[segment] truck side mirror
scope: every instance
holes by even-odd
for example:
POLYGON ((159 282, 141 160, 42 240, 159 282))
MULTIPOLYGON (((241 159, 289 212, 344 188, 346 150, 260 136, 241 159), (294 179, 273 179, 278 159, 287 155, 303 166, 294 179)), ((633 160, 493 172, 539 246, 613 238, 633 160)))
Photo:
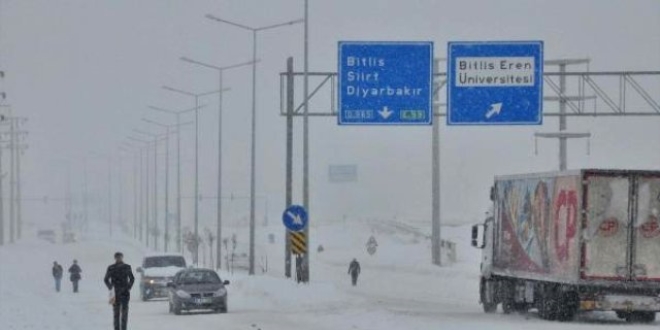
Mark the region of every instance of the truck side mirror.
POLYGON ((491 201, 495 201, 495 188, 493 185, 490 189, 490 199, 491 201))
POLYGON ((482 233, 484 233, 484 229, 485 229, 483 224, 479 224, 477 225, 472 226, 471 237, 471 245, 476 248, 482 249, 486 246, 485 245, 483 237, 480 238, 479 231, 480 233, 480 226, 482 229, 482 233))
POLYGON ((143 269, 140 267, 139 267, 135 270, 139 273, 143 273, 143 269))

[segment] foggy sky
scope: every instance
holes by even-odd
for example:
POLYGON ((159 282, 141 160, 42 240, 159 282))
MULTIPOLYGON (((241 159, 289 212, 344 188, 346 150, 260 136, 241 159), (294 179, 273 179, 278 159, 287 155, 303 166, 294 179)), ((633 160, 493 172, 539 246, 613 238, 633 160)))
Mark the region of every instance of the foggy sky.
MULTIPOLYGON (((126 206, 132 198, 132 154, 120 153, 118 148, 135 127, 156 132, 160 129, 141 122, 141 116, 173 124, 174 118, 147 110, 147 104, 176 109, 192 108, 194 99, 161 90, 162 84, 199 93, 217 89, 217 72, 181 62, 180 55, 223 66, 251 59, 251 33, 203 18, 206 13, 257 27, 303 17, 303 0, 240 1, 194 0, 190 1, 134 0, 0 0, 0 67, 7 75, 0 84, 16 114, 28 117, 29 147, 24 156, 24 196, 63 197, 69 168, 74 193, 81 192, 83 160, 88 159, 91 189, 105 192, 107 181, 107 155, 112 155, 115 179, 122 172, 126 206)), ((456 1, 310 0, 310 70, 315 71, 336 71, 338 40, 433 40, 436 57, 446 57, 446 42, 472 40, 544 40, 546 59, 589 57, 591 71, 660 70, 660 1, 456 1)), ((334 118, 311 118, 311 215, 316 224, 338 218, 380 217, 423 222, 430 220, 431 127, 338 127, 334 118), (359 183, 328 184, 327 171, 330 164, 358 164, 359 183)), ((442 214, 445 221, 477 222, 488 207, 488 190, 494 175, 557 170, 557 141, 539 141, 539 154, 535 155, 533 132, 556 131, 558 119, 545 117, 543 126, 517 127, 447 127, 441 117, 442 214)), ((285 119, 279 116, 279 72, 284 71, 286 58, 293 55, 297 71, 302 69, 302 24, 259 34, 257 172, 257 195, 268 197, 269 219, 278 222, 284 203, 285 119)), ((660 118, 569 118, 569 131, 593 133, 589 155, 586 141, 569 141, 569 167, 629 168, 660 169, 660 118)), ((225 72, 225 85, 232 88, 224 96, 224 195, 246 196, 249 192, 250 67, 225 72)), ((217 149, 217 95, 201 99, 208 106, 200 112, 200 187, 202 196, 215 196, 217 149)), ((56 224, 64 220, 62 202, 24 203, 27 222, 56 224)), ((193 130, 189 127, 182 132, 184 195, 192 196, 193 155, 193 130)), ((301 203, 301 121, 296 120, 295 202, 301 203)), ((248 212, 248 203, 240 200, 225 204, 227 217, 238 223, 248 212)), ((199 205, 203 223, 210 226, 214 221, 215 203, 206 199, 199 205)), ((311 110, 329 110, 327 97, 312 101, 311 110)), ((183 220, 190 223, 192 202, 184 200, 183 220)), ((258 202, 260 220, 264 216, 262 198, 258 202)), ((652 96, 660 101, 659 85, 652 96)), ((546 104, 546 110, 556 110, 555 104, 546 104)), ((131 208, 127 208, 127 219, 132 220, 131 208)))

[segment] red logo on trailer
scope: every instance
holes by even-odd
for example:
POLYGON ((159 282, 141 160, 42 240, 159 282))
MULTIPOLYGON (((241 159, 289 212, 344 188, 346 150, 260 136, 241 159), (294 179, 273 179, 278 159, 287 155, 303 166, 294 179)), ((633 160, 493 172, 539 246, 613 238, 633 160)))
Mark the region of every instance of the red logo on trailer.
POLYGON ((614 235, 618 232, 619 224, 619 223, 616 218, 607 218, 600 224, 599 229, 600 235, 603 237, 610 237, 614 235))
POLYGON ((644 223, 644 224, 640 226, 641 233, 644 238, 654 238, 659 236, 660 234, 660 225, 656 216, 650 215, 648 221, 644 223))
POLYGON ((555 209, 555 232, 554 236, 555 244, 555 248, 558 260, 562 262, 568 260, 569 256, 569 250, 572 238, 575 236, 577 229, 577 212, 578 202, 576 190, 561 190, 556 198, 554 207, 555 209))

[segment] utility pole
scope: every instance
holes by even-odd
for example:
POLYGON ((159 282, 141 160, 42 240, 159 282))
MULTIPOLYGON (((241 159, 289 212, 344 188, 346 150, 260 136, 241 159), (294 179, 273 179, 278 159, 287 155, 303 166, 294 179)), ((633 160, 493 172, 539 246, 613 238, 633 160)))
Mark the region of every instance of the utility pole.
POLYGON ((118 217, 117 217, 120 230, 126 229, 125 218, 123 200, 125 195, 124 188, 123 160, 121 153, 117 159, 118 165, 117 175, 118 187, 117 199, 118 211, 118 217))
MULTIPOLYGON (((176 236, 177 248, 177 252, 183 253, 183 250, 181 238, 181 232, 182 228, 181 223, 181 154, 180 143, 181 131, 180 128, 177 132, 177 193, 176 206, 177 214, 176 219, 177 223, 176 236)), ((177 127, 180 127, 181 123, 180 117, 180 113, 176 113, 176 119, 177 127)))
POLYGON ((4 205, 3 194, 4 184, 3 186, 4 178, 4 174, 2 168, 2 147, 0 147, 0 246, 4 245, 5 230, 4 223, 4 205))
POLYGON ((86 231, 88 227, 88 188, 87 167, 87 159, 84 159, 83 162, 84 169, 83 170, 83 207, 84 227, 86 231))
POLYGON ((139 199, 140 203, 139 212, 140 216, 139 227, 139 238, 141 242, 145 242, 144 233, 144 216, 145 212, 144 195, 145 188, 144 179, 144 174, 143 149, 141 146, 139 149, 139 179, 140 183, 139 188, 139 199))
MULTIPOLYGON (((138 169, 137 162, 138 164, 137 149, 130 143, 124 142, 121 149, 127 152, 127 155, 132 156, 132 167, 127 171, 131 173, 123 175, 121 182, 123 192, 127 178, 132 184, 132 190, 133 202, 131 206, 129 206, 130 202, 129 193, 120 193, 121 208, 124 214, 124 221, 127 232, 130 225, 129 224, 128 218, 129 208, 133 214, 132 228, 131 231, 133 239, 138 239, 137 230, 137 225, 138 215, 137 211, 138 181, 137 175, 138 169), (126 199, 122 201, 125 195, 126 199)), ((121 172, 123 170, 123 161, 120 165, 121 172)), ((131 189, 129 183, 129 190, 131 189)))
POLYGON ((249 236, 250 240, 249 255, 249 275, 255 275, 255 220, 256 212, 255 207, 256 185, 256 118, 256 74, 257 52, 257 38, 258 32, 264 31, 286 26, 290 26, 294 24, 302 23, 303 20, 300 19, 282 23, 258 27, 253 27, 229 21, 207 13, 205 17, 212 20, 226 24, 251 32, 252 36, 252 83, 251 122, 251 138, 250 161, 251 165, 250 172, 250 225, 249 236))
MULTIPOLYGON (((293 58, 292 56, 287 59, 287 74, 286 78, 287 82, 286 97, 286 175, 286 180, 285 187, 286 191, 285 198, 285 209, 292 205, 293 155, 293 128, 294 94, 293 58)), ((290 279, 291 277, 292 258, 290 237, 291 233, 288 229, 285 228, 285 276, 290 279)))
POLYGON ((20 173, 20 159, 22 151, 28 146, 20 142, 27 132, 20 130, 21 124, 27 120, 26 118, 13 116, 10 110, 10 115, 3 120, 9 120, 10 128, 10 138, 9 142, 10 160, 10 243, 14 243, 16 239, 20 239, 22 235, 23 224, 22 219, 21 186, 20 173))
POLYGON ((569 138, 588 138, 592 135, 589 133, 567 133, 567 117, 566 108, 568 100, 581 102, 587 99, 592 99, 596 97, 585 97, 584 95, 574 96, 567 96, 566 91, 567 87, 566 82, 566 65, 574 65, 589 64, 591 59, 561 59, 557 60, 550 60, 544 61, 544 66, 554 65, 558 66, 559 72, 559 87, 558 96, 544 97, 544 101, 559 101, 559 133, 535 133, 535 137, 539 138, 557 138, 559 141, 559 170, 563 171, 567 170, 567 143, 569 138))
POLYGON ((164 247, 164 251, 168 253, 169 242, 170 238, 169 229, 169 142, 170 128, 166 126, 166 138, 165 169, 165 224, 164 247))
MULTIPOLYGON (((304 0, 304 79, 303 86, 304 99, 303 128, 303 204, 311 220, 311 215, 309 196, 309 108, 308 104, 309 88, 309 36, 308 38, 309 30, 309 10, 308 0, 304 0)), ((310 267, 309 258, 311 242, 309 233, 309 229, 311 221, 310 220, 304 230, 308 249, 304 255, 303 279, 308 283, 310 279, 310 267)))
POLYGON ((150 214, 149 210, 150 200, 149 185, 150 187, 149 179, 150 175, 149 166, 148 143, 145 147, 145 197, 144 195, 145 201, 144 205, 145 209, 145 243, 148 248, 149 246, 150 238, 150 231, 149 218, 150 214))
MULTIPOLYGON (((25 132, 13 132, 18 135, 14 141, 18 142, 15 144, 16 170, 16 210, 17 232, 17 238, 20 239, 22 238, 23 223, 22 216, 22 195, 21 190, 22 185, 21 174, 21 156, 24 146, 20 142, 20 137, 22 137, 25 132)), ((21 121, 26 119, 17 117, 15 118, 17 127, 20 130, 21 121)))
POLYGON ((109 234, 111 238, 113 234, 112 207, 112 163, 111 156, 108 156, 108 216, 109 234))
MULTIPOLYGON (((142 228, 144 222, 144 229, 145 243, 148 248, 149 246, 149 238, 150 234, 149 219, 149 201, 150 197, 149 190, 149 175, 150 177, 149 168, 149 161, 148 148, 150 141, 145 140, 131 136, 127 137, 136 142, 144 143, 144 157, 142 157, 142 148, 140 148, 141 157, 140 158, 141 176, 143 176, 144 182, 142 186, 144 191, 143 197, 143 202, 141 203, 141 207, 144 211, 144 216, 140 222, 141 225, 140 230, 141 237, 143 233, 142 228), (146 159, 142 165, 142 158, 146 159)), ((140 133, 139 129, 133 131, 140 133)))
MULTIPOLYGON (((202 62, 185 57, 180 57, 182 61, 186 62, 210 69, 216 70, 219 74, 218 80, 219 84, 218 102, 219 106, 218 113, 218 155, 217 178, 217 196, 223 196, 222 195, 222 153, 223 103, 223 95, 225 90, 223 84, 223 74, 225 70, 233 69, 252 64, 252 61, 222 67, 202 62)), ((218 236, 216 250, 216 265, 217 269, 221 269, 222 229, 222 197, 217 198, 217 205, 216 214, 217 218, 216 237, 218 236)))
POLYGON ((154 234, 154 249, 158 251, 158 240, 160 233, 159 234, 158 217, 158 192, 157 188, 158 176, 158 160, 157 156, 158 144, 158 137, 154 135, 154 166, 153 187, 154 191, 153 194, 153 213, 154 231, 153 236, 154 234))
MULTIPOLYGON (((181 219, 181 142, 181 132, 180 128, 177 132, 177 168, 176 173, 177 179, 177 184, 176 191, 177 189, 176 206, 176 234, 177 252, 183 253, 183 249, 181 235, 182 224, 181 219)), ((178 111, 171 110, 149 105, 148 108, 165 113, 172 114, 176 116, 176 127, 182 127, 181 119, 180 114, 188 112, 195 111, 198 107, 191 109, 189 109, 178 111)))
MULTIPOLYGON (((441 226, 441 186, 440 182, 441 178, 440 173, 440 124, 438 118, 433 118, 432 127, 432 215, 432 264, 441 266, 442 261, 441 226)), ((434 78, 433 89, 433 102, 432 106, 433 116, 439 112, 439 94, 437 91, 439 87, 434 78)), ((435 58, 433 64, 434 75, 439 72, 439 62, 442 60, 435 58)))
POLYGON ((12 244, 15 242, 16 226, 15 210, 16 192, 15 186, 16 188, 15 152, 16 148, 15 133, 15 121, 13 117, 10 117, 10 143, 9 147, 10 153, 10 196, 9 203, 10 211, 9 209, 10 217, 10 233, 9 237, 12 244))
MULTIPOLYGON (((65 211, 67 222, 69 229, 73 229, 72 214, 72 208, 71 185, 71 174, 70 163, 67 161, 66 189, 65 196, 65 211)), ((0 168, 0 177, 2 172, 0 168)), ((1 190, 1 183, 0 188, 1 190)))
POLYGON ((142 118, 143 121, 160 127, 165 128, 165 150, 166 148, 165 156, 166 160, 165 161, 165 218, 164 216, 165 224, 165 232, 164 236, 165 240, 164 245, 165 252, 169 251, 169 241, 171 236, 169 226, 169 216, 170 212, 169 205, 169 172, 170 174, 169 165, 170 159, 169 155, 169 151, 171 128, 177 128, 177 136, 179 133, 180 126, 185 125, 192 124, 192 122, 181 123, 177 123, 173 125, 168 125, 155 121, 146 118, 142 118))
MULTIPOLYGON (((167 86, 163 86, 162 88, 169 91, 193 97, 195 102, 194 112, 195 118, 195 171, 194 178, 195 195, 194 206, 194 233, 196 241, 199 236, 199 162, 199 97, 218 93, 222 93, 222 90, 206 92, 204 93, 194 93, 174 88, 167 86)), ((196 243, 195 251, 193 255, 193 263, 198 265, 199 259, 199 243, 196 243)))

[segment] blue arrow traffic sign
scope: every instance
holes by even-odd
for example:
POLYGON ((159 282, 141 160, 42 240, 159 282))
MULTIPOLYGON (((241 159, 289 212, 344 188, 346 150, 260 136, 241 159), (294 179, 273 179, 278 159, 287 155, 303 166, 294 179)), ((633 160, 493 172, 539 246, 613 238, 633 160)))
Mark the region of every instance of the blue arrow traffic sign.
POLYGON ((502 42, 449 42, 448 47, 448 97, 447 106, 448 110, 447 125, 542 125, 543 85, 543 41, 504 41, 502 42))
POLYGON ((283 214, 283 222, 286 228, 292 231, 296 232, 301 231, 305 229, 308 223, 308 215, 304 207, 296 205, 292 205, 285 210, 283 214))
POLYGON ((432 76, 433 42, 350 42, 344 41, 338 43, 338 106, 339 112, 338 121, 339 125, 427 125, 432 123, 432 76))

